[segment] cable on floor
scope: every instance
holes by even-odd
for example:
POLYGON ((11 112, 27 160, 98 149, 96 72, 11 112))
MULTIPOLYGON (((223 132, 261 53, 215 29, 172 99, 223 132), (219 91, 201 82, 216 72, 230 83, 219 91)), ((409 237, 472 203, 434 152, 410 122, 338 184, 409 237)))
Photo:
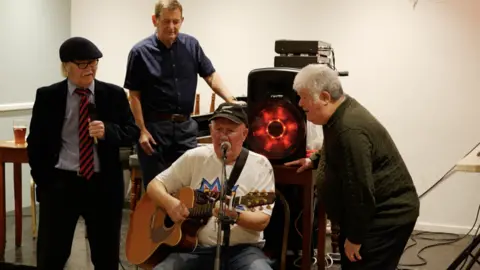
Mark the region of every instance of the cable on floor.
MULTIPOLYGON (((325 269, 331 268, 333 266, 334 262, 332 255, 334 253, 326 253, 325 256, 325 269)), ((303 235, 302 234, 298 228, 298 221, 299 221, 301 216, 302 216, 303 211, 302 209, 294 222, 294 227, 297 233, 300 237, 302 239, 303 239, 303 235)), ((294 261, 293 263, 295 267, 301 268, 302 251, 300 249, 299 255, 294 261)), ((317 249, 314 249, 314 255, 312 258, 313 261, 311 265, 313 266, 317 264, 317 249)))
MULTIPOLYGON (((414 243, 404 248, 403 254, 409 249, 417 245, 417 240, 439 241, 439 243, 428 245, 419 250, 416 255, 421 261, 421 263, 411 264, 399 264, 397 268, 399 270, 408 270, 415 269, 411 267, 416 267, 423 266, 427 265, 427 260, 420 255, 421 253, 430 248, 446 245, 452 244, 459 241, 463 239, 471 233, 475 227, 478 220, 480 209, 480 204, 476 214, 475 221, 469 231, 465 235, 461 236, 457 234, 449 233, 443 233, 421 232, 411 235, 410 240, 414 243), (433 236, 449 236, 444 238, 433 236), (432 237, 423 236, 421 235, 429 235, 432 237)), ((448 178, 454 171, 456 166, 454 165, 436 182, 419 196, 420 200, 434 189, 442 182, 448 178)), ((480 144, 479 142, 466 154, 463 156, 465 157, 472 153, 480 144)), ((477 235, 480 227, 480 224, 477 228, 477 230, 472 239, 477 235)))
MULTIPOLYGON (((480 211, 480 204, 476 213, 475 221, 472 227, 465 235, 461 236, 457 234, 449 233, 444 233, 422 232, 416 233, 411 235, 410 238, 413 243, 409 245, 404 249, 404 253, 409 249, 417 245, 418 244, 417 240, 437 241, 437 243, 431 244, 424 247, 419 250, 416 255, 420 260, 420 263, 408 264, 399 264, 397 268, 399 270, 406 270, 415 269, 411 267, 418 267, 427 265, 427 260, 421 256, 421 253, 430 248, 446 245, 449 245, 459 241, 470 235, 470 234, 474 229, 479 217, 480 211), (445 236, 443 237, 437 237, 435 236, 445 236)), ((476 231, 474 235, 478 235, 479 226, 476 231)))
POLYGON ((119 259, 119 264, 123 270, 126 270, 121 261, 119 259))

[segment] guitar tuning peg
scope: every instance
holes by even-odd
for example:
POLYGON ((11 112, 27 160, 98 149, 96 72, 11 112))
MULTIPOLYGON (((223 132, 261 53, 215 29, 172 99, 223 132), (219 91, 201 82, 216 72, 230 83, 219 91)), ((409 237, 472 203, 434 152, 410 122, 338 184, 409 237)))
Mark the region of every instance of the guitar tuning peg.
POLYGON ((266 209, 267 208, 269 210, 273 209, 272 208, 271 205, 267 205, 266 209))
POLYGON ((255 212, 255 209, 253 207, 251 208, 248 209, 252 212, 255 212))
POLYGON ((263 206, 259 206, 259 210, 263 210, 263 206))

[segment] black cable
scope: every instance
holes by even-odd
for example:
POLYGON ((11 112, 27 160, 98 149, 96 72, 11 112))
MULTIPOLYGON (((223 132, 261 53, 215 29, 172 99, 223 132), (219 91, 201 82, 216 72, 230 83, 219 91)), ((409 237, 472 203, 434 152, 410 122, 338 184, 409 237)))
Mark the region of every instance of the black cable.
POLYGON ((122 260, 119 260, 119 264, 123 270, 126 270, 121 261, 122 260))
MULTIPOLYGON (((480 209, 480 204, 476 214, 475 222, 469 231, 465 235, 461 236, 457 234, 447 233, 441 233, 421 232, 414 234, 410 235, 410 240, 415 243, 410 245, 405 248, 402 255, 409 249, 417 245, 417 239, 435 241, 441 241, 440 243, 436 243, 431 245, 427 245, 418 251, 416 256, 423 262, 415 264, 399 264, 397 268, 399 270, 408 269, 412 269, 408 267, 414 267, 423 266, 427 264, 427 260, 420 255, 426 249, 438 246, 447 245, 457 242, 461 240, 470 234, 470 232, 474 229, 479 217, 480 209), (436 238, 423 237, 419 237, 426 234, 435 235, 448 235, 454 238, 449 239, 434 237, 436 238)), ((436 182, 419 196, 419 200, 420 199, 430 192, 446 179, 454 172, 456 165, 454 165, 436 182)), ((474 151, 480 144, 479 142, 463 157, 465 157, 474 151)), ((476 231, 475 235, 478 235, 478 233, 480 226, 479 226, 476 231)))
MULTIPOLYGON (((453 166, 435 183, 429 188, 420 195, 419 198, 420 199, 430 192, 431 191, 447 178, 454 170, 456 166, 455 164, 454 166, 453 166)), ((469 151, 464 157, 468 156, 471 153, 480 145, 480 141, 479 143, 469 151)))
MULTIPOLYGON (((404 249, 404 253, 409 249, 418 244, 417 240, 439 241, 439 243, 435 243, 430 245, 425 246, 418 251, 416 256, 422 261, 421 263, 409 264, 399 264, 397 268, 398 270, 407 269, 412 269, 404 267, 415 267, 424 266, 427 264, 427 260, 421 256, 421 253, 430 248, 439 246, 452 244, 461 240, 468 236, 474 229, 479 217, 480 211, 480 205, 479 205, 473 225, 469 231, 465 235, 461 236, 457 235, 458 234, 446 233, 421 232, 414 234, 412 234, 410 238, 414 243, 408 246, 404 249), (436 235, 448 236, 452 238, 445 238, 433 237, 436 235), (423 236, 421 235, 429 235, 432 237, 423 236)), ((478 227, 477 230, 478 233, 478 227)))

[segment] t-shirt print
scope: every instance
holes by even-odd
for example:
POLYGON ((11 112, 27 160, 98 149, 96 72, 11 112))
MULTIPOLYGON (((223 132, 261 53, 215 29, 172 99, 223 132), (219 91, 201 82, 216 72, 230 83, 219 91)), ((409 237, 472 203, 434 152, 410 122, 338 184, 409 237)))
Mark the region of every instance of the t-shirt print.
MULTIPOLYGON (((215 177, 213 181, 209 181, 205 178, 202 178, 202 179, 200 183, 200 187, 196 189, 196 191, 205 194, 210 200, 211 201, 217 201, 219 198, 221 190, 221 183, 219 177, 215 177)), ((235 193, 238 188, 238 185, 234 185, 231 190, 231 195, 235 197, 235 193)), ((242 205, 237 205, 235 209, 245 211, 246 209, 247 208, 242 205)))

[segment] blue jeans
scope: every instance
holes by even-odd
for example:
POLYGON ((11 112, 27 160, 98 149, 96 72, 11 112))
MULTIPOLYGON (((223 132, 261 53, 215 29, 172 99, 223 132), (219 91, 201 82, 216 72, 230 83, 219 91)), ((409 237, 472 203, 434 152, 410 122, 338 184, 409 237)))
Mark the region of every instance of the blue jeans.
MULTIPOLYGON (((216 247, 198 247, 194 252, 188 253, 171 253, 166 259, 156 266, 155 266, 153 270, 184 270, 207 269, 214 269, 214 263, 216 255, 216 247)), ((228 250, 228 270, 272 270, 268 259, 264 254, 262 250, 256 247, 249 245, 240 245, 236 246, 230 246, 228 250)))
POLYGON ((171 121, 167 121, 149 122, 145 124, 148 130, 156 142, 157 145, 151 144, 154 151, 152 155, 147 155, 143 150, 139 144, 137 144, 137 153, 142 172, 144 188, 146 189, 149 182, 153 179, 160 173, 166 169, 177 159, 188 150, 197 147, 197 141, 198 125, 195 120, 191 119, 181 123, 175 123, 171 121))

